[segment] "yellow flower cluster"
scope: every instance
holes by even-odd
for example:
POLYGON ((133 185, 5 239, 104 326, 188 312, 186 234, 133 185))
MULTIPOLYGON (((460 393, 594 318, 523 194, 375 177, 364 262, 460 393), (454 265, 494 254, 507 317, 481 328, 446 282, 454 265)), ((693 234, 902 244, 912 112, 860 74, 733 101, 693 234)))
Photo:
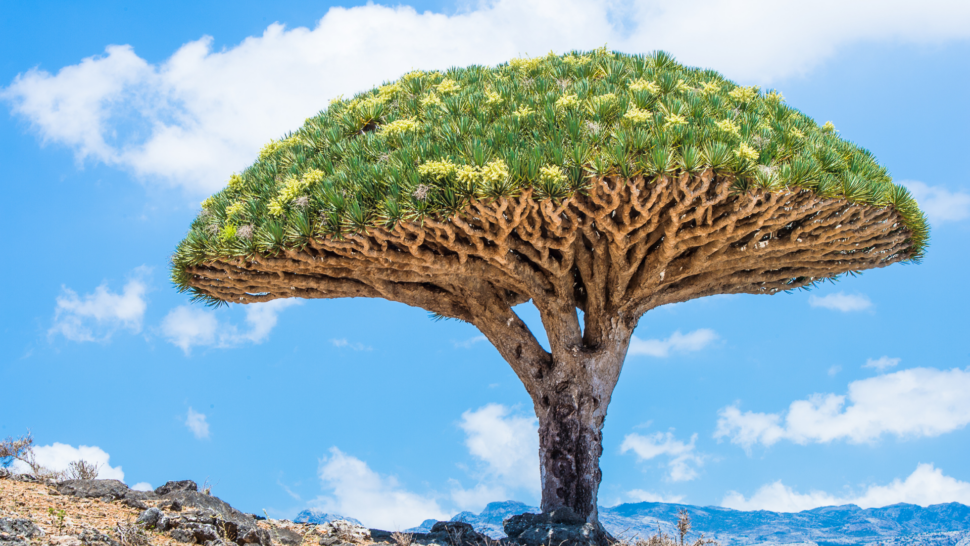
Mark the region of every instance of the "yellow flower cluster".
POLYGON ((740 127, 734 121, 725 119, 715 123, 719 130, 730 133, 736 136, 740 136, 740 127))
POLYGON ((579 106, 581 102, 576 94, 567 94, 558 99, 555 103, 556 110, 565 110, 573 108, 579 106))
POLYGON ((701 92, 706 95, 709 94, 717 94, 720 90, 720 84, 716 82, 703 82, 702 85, 701 92))
POLYGON ((836 129, 834 125, 831 121, 827 121, 822 127, 822 131, 833 133, 837 130, 836 129))
POLYGON ((493 106, 501 104, 504 100, 500 93, 491 90, 485 92, 486 97, 485 104, 488 106, 493 106))
POLYGON ((432 92, 427 95, 420 100, 420 104, 424 107, 438 107, 442 106, 442 102, 436 94, 432 92))
POLYGON ((654 82, 648 81, 641 78, 633 81, 629 85, 629 90, 637 92, 645 91, 653 94, 657 94, 660 90, 659 86, 654 82))
POLYGON ((378 96, 386 102, 393 99, 396 94, 401 91, 400 84, 395 83, 380 87, 378 91, 378 96))
POLYGON ((457 179, 461 182, 470 185, 476 184, 481 182, 486 183, 496 183, 504 181, 509 175, 508 167, 502 160, 498 159, 489 162, 485 165, 481 167, 463 166, 457 168, 457 179))
POLYGON ((736 155, 740 158, 750 161, 754 161, 758 159, 759 155, 757 151, 752 147, 746 143, 741 143, 739 147, 736 152, 736 155))
POLYGON ((232 217, 240 215, 244 211, 245 205, 241 202, 236 202, 226 207, 226 214, 228 217, 232 217))
POLYGON ((628 110, 624 116, 624 118, 629 120, 634 123, 644 123, 648 121, 653 117, 651 112, 647 110, 643 110, 633 106, 628 110))
POLYGON ((267 144, 260 150, 259 155, 259 160, 264 160, 271 156, 277 151, 286 147, 287 146, 286 141, 282 140, 281 141, 273 140, 267 144))
POLYGON ((527 117, 533 114, 534 110, 525 105, 523 105, 513 112, 514 117, 527 117))
POLYGON ((566 177, 559 166, 548 165, 540 168, 539 178, 540 182, 563 183, 566 181, 566 177))
POLYGON ((418 166, 418 171, 421 176, 432 178, 436 180, 440 180, 448 177, 456 172, 457 166, 449 160, 436 161, 432 160, 418 166))
POLYGON ((444 94, 448 94, 456 92, 460 90, 461 86, 455 81, 449 78, 445 78, 436 86, 439 93, 444 94))
POLYGON ((229 223, 224 226, 219 235, 220 240, 227 241, 232 238, 236 236, 237 229, 236 225, 229 223))
POLYGON ((291 177, 287 178, 282 188, 276 198, 271 201, 268 207, 270 213, 275 216, 282 216, 285 212, 285 206, 311 186, 322 181, 325 176, 323 172, 317 169, 309 169, 301 178, 291 177))
POLYGON ((687 121, 685 117, 677 114, 671 114, 667 116, 667 118, 664 127, 666 128, 674 126, 683 125, 687 124, 687 121))
POLYGON ((408 73, 401 77, 403 81, 410 81, 422 77, 424 74, 424 72, 420 70, 415 70, 408 73))
POLYGON ((228 188, 231 190, 239 190, 243 188, 244 182, 242 177, 238 174, 233 173, 230 177, 228 183, 228 188))
POLYGON ((542 58, 534 58, 530 59, 526 58, 518 58, 509 60, 509 66, 515 69, 529 71, 533 70, 539 66, 543 60, 542 58))
POLYGON ((592 61, 592 58, 586 55, 578 56, 580 55, 571 55, 563 57, 562 61, 572 66, 576 66, 586 64, 592 61))
POLYGON ((682 92, 686 92, 693 91, 693 88, 692 88, 686 84, 685 80, 679 79, 675 87, 675 91, 682 92))
POLYGON ((796 127, 792 127, 790 131, 791 135, 798 138, 803 138, 806 136, 805 135, 801 130, 796 127))
POLYGON ((376 106, 382 105, 386 102, 382 97, 378 95, 378 96, 369 97, 364 99, 355 100, 351 102, 351 108, 361 110, 366 109, 370 109, 376 106))
POLYGON ((413 119, 400 119, 391 122, 383 126, 382 133, 390 137, 398 136, 407 132, 413 131, 419 129, 419 123, 413 119))
POLYGON ((210 197, 206 198, 202 203, 201 201, 201 207, 202 209, 207 210, 215 204, 215 202, 214 198, 210 196, 210 197))
POLYGON ((333 106, 334 105, 341 102, 343 100, 343 96, 342 94, 333 98, 329 101, 329 105, 333 106))
POLYGON ((773 90, 767 94, 766 97, 767 100, 773 102, 782 102, 785 100, 783 94, 775 90, 773 90))
POLYGON ((735 88, 728 93, 729 96, 738 102, 745 103, 752 101, 758 96, 759 90, 758 86, 744 87, 740 86, 735 88))

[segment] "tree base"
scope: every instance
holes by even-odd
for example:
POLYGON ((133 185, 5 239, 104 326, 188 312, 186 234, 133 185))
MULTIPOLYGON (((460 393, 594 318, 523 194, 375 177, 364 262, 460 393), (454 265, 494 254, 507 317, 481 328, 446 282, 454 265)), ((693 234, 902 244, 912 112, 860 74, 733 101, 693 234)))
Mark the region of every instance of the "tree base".
POLYGON ((514 516, 504 522, 503 527, 508 537, 509 542, 524 546, 608 546, 618 542, 597 522, 590 523, 570 509, 565 507, 541 514, 526 513, 514 516))

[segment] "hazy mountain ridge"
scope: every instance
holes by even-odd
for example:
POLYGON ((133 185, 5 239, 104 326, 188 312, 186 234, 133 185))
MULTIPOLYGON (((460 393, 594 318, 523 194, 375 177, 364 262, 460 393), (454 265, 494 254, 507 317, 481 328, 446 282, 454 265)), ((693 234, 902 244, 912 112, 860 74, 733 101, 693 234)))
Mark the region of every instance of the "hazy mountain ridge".
MULTIPOLYGON (((905 546, 923 544, 930 546, 970 546, 970 507, 957 503, 933 505, 925 508, 909 504, 899 504, 878 508, 863 509, 854 505, 824 507, 795 513, 784 513, 765 511, 741 511, 719 507, 701 507, 677 504, 643 502, 623 504, 610 508, 600 508, 600 520, 609 532, 619 538, 647 537, 656 533, 659 525, 661 531, 672 534, 679 510, 686 509, 691 516, 693 531, 689 537, 696 538, 701 533, 718 541, 722 546, 768 544, 866 545, 905 546)), ((502 520, 514 514, 539 511, 539 509, 516 501, 490 503, 480 514, 462 512, 451 519, 469 522, 477 531, 495 538, 502 537, 502 520)), ((435 520, 429 520, 409 532, 427 532, 435 520)))

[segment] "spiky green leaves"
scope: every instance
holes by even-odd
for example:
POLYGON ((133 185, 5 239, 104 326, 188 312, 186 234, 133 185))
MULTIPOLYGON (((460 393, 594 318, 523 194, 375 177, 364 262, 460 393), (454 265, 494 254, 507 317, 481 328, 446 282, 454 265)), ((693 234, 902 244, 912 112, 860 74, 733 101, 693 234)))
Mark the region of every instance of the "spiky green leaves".
POLYGON ((734 191, 794 189, 876 206, 891 206, 899 211, 917 243, 913 258, 919 260, 927 240, 926 222, 913 200, 866 151, 840 138, 831 122, 822 126, 785 104, 781 93, 737 86, 714 71, 683 67, 663 52, 647 56, 598 51, 513 60, 497 67, 453 68, 444 73, 417 71, 348 100, 336 100, 294 133, 261 149, 258 160, 241 174, 231 175, 227 188, 207 200, 190 233, 176 251, 175 270, 222 256, 242 256, 299 246, 314 237, 343 235, 429 216, 461 212, 469 200, 513 196, 530 189, 538 199, 565 199, 585 188, 588 176, 655 177, 681 170, 696 174, 708 168, 733 178, 734 191))

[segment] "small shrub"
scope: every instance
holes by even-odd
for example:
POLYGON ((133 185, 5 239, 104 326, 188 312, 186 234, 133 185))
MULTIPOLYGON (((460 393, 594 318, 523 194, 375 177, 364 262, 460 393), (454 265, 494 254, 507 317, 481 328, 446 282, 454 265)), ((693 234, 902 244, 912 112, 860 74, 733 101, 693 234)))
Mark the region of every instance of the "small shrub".
POLYGON ((97 479, 101 465, 96 463, 92 463, 82 460, 70 462, 68 469, 65 474, 67 479, 78 480, 90 480, 97 479))

